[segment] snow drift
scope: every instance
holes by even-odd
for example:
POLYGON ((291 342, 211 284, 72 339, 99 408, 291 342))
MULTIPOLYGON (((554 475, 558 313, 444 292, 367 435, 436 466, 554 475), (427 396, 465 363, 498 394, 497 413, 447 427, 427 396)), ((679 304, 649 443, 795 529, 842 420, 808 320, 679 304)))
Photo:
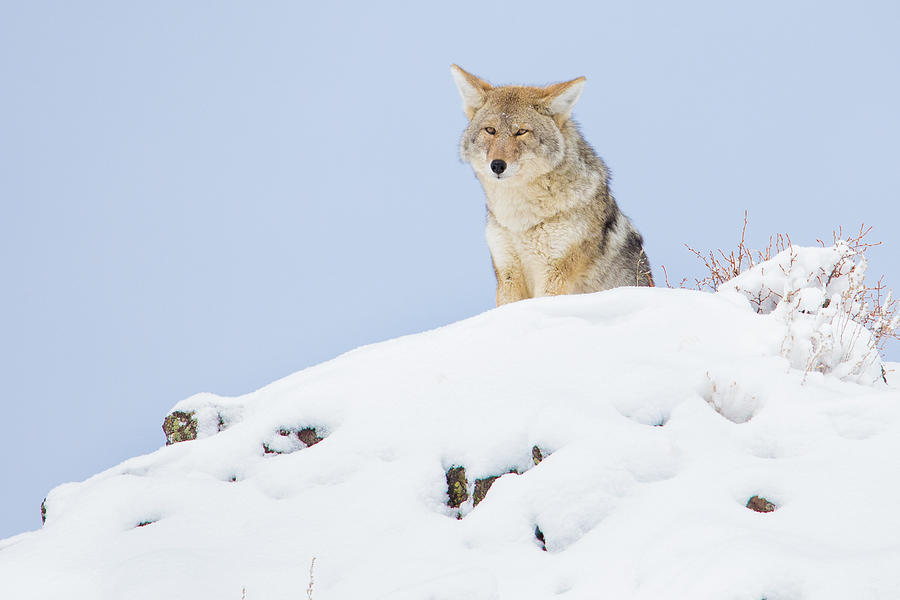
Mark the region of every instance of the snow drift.
POLYGON ((363 598, 391 600, 480 600, 558 598, 792 600, 900 597, 900 518, 895 505, 900 487, 900 394, 888 365, 884 384, 879 361, 862 370, 806 369, 785 348, 785 338, 798 332, 777 310, 762 315, 740 290, 713 294, 684 290, 623 288, 595 294, 524 301, 436 330, 359 349, 235 399, 202 393, 173 408, 193 420, 193 441, 174 443, 80 482, 59 486, 47 497, 45 527, 0 542, 0 597, 20 600, 64 597, 70 600, 196 598, 270 600, 306 598, 311 558, 316 557, 312 597, 316 600, 363 598), (754 495, 766 501, 771 512, 757 512, 746 505, 754 495), (473 496, 488 481, 493 483, 476 507, 473 496))

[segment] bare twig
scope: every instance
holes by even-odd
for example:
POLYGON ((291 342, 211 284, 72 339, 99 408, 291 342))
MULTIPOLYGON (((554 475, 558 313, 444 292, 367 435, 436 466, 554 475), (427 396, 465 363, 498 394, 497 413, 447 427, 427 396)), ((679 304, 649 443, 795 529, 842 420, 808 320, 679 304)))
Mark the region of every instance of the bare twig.
POLYGON ((308 586, 306 590, 307 598, 308 600, 312 600, 313 596, 314 574, 314 568, 316 559, 317 558, 313 557, 310 564, 309 573, 309 581, 308 586))
MULTIPOLYGON (((668 279, 667 269, 666 269, 665 265, 661 265, 664 275, 665 284, 667 288, 673 288, 668 279)), ((683 289, 687 280, 687 277, 684 277, 679 284, 678 287, 683 289)))
POLYGON ((708 289, 716 292, 721 284, 734 278, 746 270, 772 258, 777 254, 792 247, 790 236, 786 234, 777 234, 770 236, 768 245, 760 250, 752 250, 747 247, 746 237, 749 215, 749 211, 745 210, 744 218, 740 238, 736 249, 727 252, 721 249, 704 254, 685 244, 687 249, 702 261, 709 275, 696 280, 696 286, 698 290, 708 289))

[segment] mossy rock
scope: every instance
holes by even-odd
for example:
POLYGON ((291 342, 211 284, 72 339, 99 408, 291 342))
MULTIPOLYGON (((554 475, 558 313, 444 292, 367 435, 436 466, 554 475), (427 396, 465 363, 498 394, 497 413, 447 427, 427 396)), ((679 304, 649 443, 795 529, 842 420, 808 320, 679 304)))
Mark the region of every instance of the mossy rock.
POLYGON ((197 439, 197 421, 193 412, 178 411, 174 411, 165 417, 162 427, 166 437, 166 445, 197 439))
POLYGON ((466 472, 464 467, 452 467, 447 471, 446 476, 448 491, 448 506, 455 508, 459 508, 462 504, 468 500, 466 472))

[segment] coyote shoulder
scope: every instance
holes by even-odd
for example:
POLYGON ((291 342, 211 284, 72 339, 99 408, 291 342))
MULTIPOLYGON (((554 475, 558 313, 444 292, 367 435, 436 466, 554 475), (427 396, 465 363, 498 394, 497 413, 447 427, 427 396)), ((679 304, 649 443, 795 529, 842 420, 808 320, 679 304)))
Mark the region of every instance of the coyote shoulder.
POLYGON ((579 132, 569 115, 585 84, 585 77, 544 87, 494 86, 454 65, 450 68, 463 100, 463 110, 470 121, 460 141, 461 158, 470 164, 485 191, 487 207, 486 235, 497 280, 496 305, 539 296, 595 292, 619 286, 652 286, 651 271, 640 234, 618 207, 610 191, 608 169, 579 132))

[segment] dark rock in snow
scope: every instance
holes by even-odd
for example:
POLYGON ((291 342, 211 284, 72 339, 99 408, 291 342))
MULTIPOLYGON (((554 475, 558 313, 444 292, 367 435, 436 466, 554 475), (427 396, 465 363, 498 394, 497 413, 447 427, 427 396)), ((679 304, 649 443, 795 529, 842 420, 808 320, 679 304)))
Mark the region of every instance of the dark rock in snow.
POLYGON ((480 479, 476 479, 473 494, 473 503, 475 507, 483 500, 492 485, 500 476, 491 476, 480 479))
POLYGON ((298 446, 295 444, 285 446, 280 443, 274 443, 278 440, 275 438, 272 445, 265 443, 263 445, 265 454, 288 454, 296 451, 317 444, 325 438, 318 436, 316 428, 307 427, 299 430, 293 429, 280 429, 277 434, 283 438, 295 438, 301 442, 302 446, 298 446))
POLYGON ((543 551, 547 551, 546 542, 544 534, 538 525, 536 524, 534 534, 536 539, 540 542, 541 548, 543 551))
POLYGON ((302 442, 308 447, 318 443, 325 438, 318 436, 315 428, 305 428, 298 431, 297 435, 301 442, 302 442))
POLYGON ((765 513, 776 511, 777 506, 766 499, 759 496, 755 495, 747 501, 746 507, 756 512, 765 513))

